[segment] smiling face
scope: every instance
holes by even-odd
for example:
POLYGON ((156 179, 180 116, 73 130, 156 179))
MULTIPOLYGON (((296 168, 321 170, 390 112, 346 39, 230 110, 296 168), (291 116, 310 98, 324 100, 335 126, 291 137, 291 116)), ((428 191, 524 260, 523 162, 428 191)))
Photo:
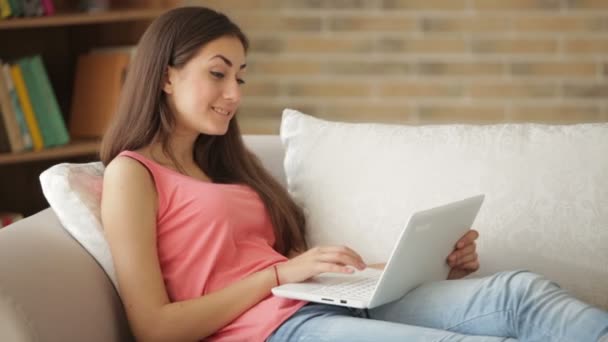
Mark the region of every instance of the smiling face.
POLYGON ((222 135, 227 132, 229 123, 238 108, 241 98, 241 88, 246 67, 244 46, 237 37, 225 36, 212 41, 202 47, 196 55, 181 68, 168 67, 167 80, 163 88, 167 98, 167 102, 175 117, 175 130, 181 133, 198 135, 200 133, 210 135, 222 135))

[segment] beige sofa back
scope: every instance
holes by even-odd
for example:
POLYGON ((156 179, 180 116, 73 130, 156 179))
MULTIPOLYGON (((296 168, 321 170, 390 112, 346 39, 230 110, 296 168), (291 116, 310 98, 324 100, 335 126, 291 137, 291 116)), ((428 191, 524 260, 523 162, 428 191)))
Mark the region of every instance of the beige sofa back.
POLYGON ((33 341, 126 341, 131 340, 127 323, 121 303, 112 284, 93 258, 65 231, 50 208, 0 230, 0 341, 28 342, 33 341))

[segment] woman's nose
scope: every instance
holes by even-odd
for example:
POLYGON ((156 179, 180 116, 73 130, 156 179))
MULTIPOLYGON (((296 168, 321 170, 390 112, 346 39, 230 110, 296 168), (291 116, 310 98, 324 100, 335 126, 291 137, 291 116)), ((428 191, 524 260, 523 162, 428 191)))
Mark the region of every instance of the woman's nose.
POLYGON ((237 80, 233 80, 235 81, 228 82, 224 90, 224 99, 232 101, 237 103, 240 99, 241 95, 241 91, 240 86, 237 80))

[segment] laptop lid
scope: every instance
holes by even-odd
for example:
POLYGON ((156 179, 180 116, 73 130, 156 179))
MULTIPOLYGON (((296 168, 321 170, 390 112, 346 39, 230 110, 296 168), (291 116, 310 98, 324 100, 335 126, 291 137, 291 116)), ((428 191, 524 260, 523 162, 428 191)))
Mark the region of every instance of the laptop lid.
POLYGON ((425 282, 445 280, 449 274, 450 268, 445 259, 453 250, 457 241, 471 228, 484 199, 484 195, 478 195, 473 197, 415 213, 410 218, 405 228, 401 233, 395 245, 370 301, 369 307, 375 307, 396 300, 411 290, 425 282))
POLYGON ((484 199, 484 195, 479 195, 462 200, 412 214, 397 240, 383 271, 368 268, 363 271, 358 271, 353 274, 325 273, 312 278, 305 282, 285 284, 271 289, 274 295, 290 298, 330 304, 361 308, 373 308, 398 299, 414 288, 426 282, 442 280, 446 280, 450 269, 446 262, 446 258, 452 251, 456 242, 470 229, 484 199), (370 297, 362 299, 321 294, 317 291, 328 281, 332 283, 350 282, 353 278, 363 276, 377 277, 378 281, 370 297))

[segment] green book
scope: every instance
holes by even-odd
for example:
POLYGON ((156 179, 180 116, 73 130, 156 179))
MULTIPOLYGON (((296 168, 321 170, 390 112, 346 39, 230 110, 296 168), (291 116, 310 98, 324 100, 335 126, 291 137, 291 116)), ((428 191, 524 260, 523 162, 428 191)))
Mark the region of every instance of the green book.
POLYGON ((18 63, 22 70, 26 85, 41 132, 43 142, 45 147, 63 145, 69 142, 69 135, 59 106, 40 55, 20 59, 18 63))
POLYGON ((13 18, 14 17, 19 17, 23 16, 23 7, 21 1, 22 0, 8 0, 9 4, 11 8, 13 18))

